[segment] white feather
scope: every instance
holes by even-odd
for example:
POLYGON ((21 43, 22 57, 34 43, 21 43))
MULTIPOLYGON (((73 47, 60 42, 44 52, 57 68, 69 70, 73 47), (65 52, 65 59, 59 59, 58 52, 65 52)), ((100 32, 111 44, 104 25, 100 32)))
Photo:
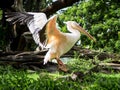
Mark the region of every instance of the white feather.
POLYGON ((40 46, 41 48, 45 48, 44 47, 43 45, 40 41, 39 33, 38 32, 44 27, 47 22, 47 18, 45 14, 43 13, 32 13, 30 12, 28 13, 34 15, 34 18, 28 23, 27 24, 27 25, 29 29, 32 34, 34 40, 36 44, 40 46))

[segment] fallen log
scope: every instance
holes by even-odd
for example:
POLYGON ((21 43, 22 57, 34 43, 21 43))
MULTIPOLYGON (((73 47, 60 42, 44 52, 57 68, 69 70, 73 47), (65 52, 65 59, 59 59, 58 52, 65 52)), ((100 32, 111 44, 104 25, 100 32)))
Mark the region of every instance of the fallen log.
MULTIPOLYGON (((74 57, 75 55, 74 56, 75 52, 74 54, 75 51, 80 58, 90 59, 94 59, 94 57, 97 57, 98 60, 104 60, 108 58, 113 59, 120 59, 120 56, 114 53, 101 52, 88 49, 84 49, 77 46, 74 46, 69 52, 62 56, 63 57, 74 57)), ((5 59, 5 57, 6 57, 6 59, 7 61, 7 58, 9 59, 11 57, 11 59, 14 59, 12 57, 15 56, 16 56, 16 59, 18 57, 19 59, 19 56, 29 56, 30 59, 33 58, 33 54, 35 56, 36 55, 40 55, 41 57, 41 54, 43 58, 45 54, 46 54, 47 50, 43 51, 37 52, 32 51, 24 52, 20 51, 8 52, 0 51, 0 60, 1 60, 5 59), (6 56, 10 56, 8 57, 7 57, 6 56), (20 54, 22 55, 19 55, 20 54)), ((24 59, 24 58, 25 57, 21 58, 24 59)))
MULTIPOLYGON (((1 49, 0 51, 0 65, 11 65, 17 68, 22 68, 26 67, 28 68, 33 67, 38 68, 36 67, 40 68, 44 68, 47 66, 43 65, 43 60, 45 55, 47 51, 48 50, 37 52, 32 51, 24 52, 19 51, 11 52, 3 52, 1 49)), ((74 56, 75 52, 76 52, 79 57, 79 58, 90 59, 94 59, 96 56, 98 59, 99 60, 103 60, 109 58, 113 60, 114 61, 120 59, 120 56, 115 54, 112 54, 104 52, 98 52, 93 50, 85 49, 75 46, 69 51, 69 52, 62 56, 63 57, 74 57, 75 55, 74 56)), ((57 64, 49 64, 49 63, 53 63, 51 62, 48 63, 48 66, 51 67, 53 65, 55 65, 54 69, 56 67, 57 69, 57 64)), ((100 65, 98 66, 102 66, 104 65, 100 65)), ((115 68, 118 69, 120 68, 115 68)))

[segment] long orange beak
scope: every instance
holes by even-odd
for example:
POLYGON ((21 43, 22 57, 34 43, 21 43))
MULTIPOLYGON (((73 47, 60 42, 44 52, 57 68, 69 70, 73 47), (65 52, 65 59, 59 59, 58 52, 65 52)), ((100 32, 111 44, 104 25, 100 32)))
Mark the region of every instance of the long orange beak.
POLYGON ((74 29, 78 30, 85 35, 91 39, 95 42, 96 42, 96 39, 92 36, 85 30, 80 26, 78 24, 74 24, 73 26, 72 24, 73 28, 76 28, 74 29))

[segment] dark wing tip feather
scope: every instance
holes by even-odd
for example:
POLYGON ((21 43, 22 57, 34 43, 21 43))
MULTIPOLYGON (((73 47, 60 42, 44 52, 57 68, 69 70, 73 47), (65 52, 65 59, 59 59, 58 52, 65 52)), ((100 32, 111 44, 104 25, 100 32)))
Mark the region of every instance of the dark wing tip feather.
POLYGON ((30 22, 31 19, 33 19, 33 15, 31 14, 26 13, 22 12, 5 12, 5 16, 7 21, 13 23, 14 24, 18 22, 21 24, 24 24, 30 22))

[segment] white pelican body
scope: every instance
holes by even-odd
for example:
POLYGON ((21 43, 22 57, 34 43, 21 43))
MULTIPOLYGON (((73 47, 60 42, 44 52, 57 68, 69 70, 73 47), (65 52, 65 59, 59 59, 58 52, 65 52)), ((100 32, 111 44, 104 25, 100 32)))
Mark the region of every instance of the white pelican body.
POLYGON ((75 22, 74 21, 70 21, 66 22, 68 31, 70 31, 70 33, 66 33, 60 32, 56 26, 56 22, 57 16, 55 16, 51 19, 50 19, 46 26, 46 30, 47 44, 46 48, 49 48, 49 50, 45 56, 44 60, 44 64, 45 64, 49 61, 53 59, 56 59, 58 63, 60 69, 64 71, 67 71, 67 69, 64 64, 60 61, 60 56, 64 54, 70 50, 79 39, 80 37, 80 32, 84 33, 86 35, 92 39, 94 40, 94 38, 81 27, 75 22))
POLYGON ((48 63, 46 62, 48 61, 55 58, 58 58, 62 55, 69 51, 74 45, 78 40, 80 37, 80 32, 76 31, 77 32, 72 33, 74 32, 68 33, 64 33, 60 32, 60 38, 59 39, 55 39, 55 37, 53 37, 53 39, 51 43, 49 44, 47 44, 46 48, 49 48, 49 50, 46 55, 44 60, 44 64, 48 63))
MULTIPOLYGON (((64 33, 57 29, 56 24, 57 16, 54 16, 48 20, 47 20, 45 15, 44 14, 35 15, 37 14, 32 15, 32 19, 30 18, 30 20, 26 18, 26 17, 30 16, 31 18, 30 12, 29 14, 21 13, 23 14, 19 17, 12 18, 14 20, 18 19, 18 21, 22 22, 22 19, 24 22, 25 22, 26 19, 26 21, 26 22, 30 30, 33 35, 33 37, 35 41, 35 42, 40 43, 39 46, 42 47, 48 48, 48 51, 45 56, 44 60, 44 64, 45 64, 49 61, 53 59, 56 59, 58 64, 59 68, 60 69, 66 72, 67 70, 66 66, 63 63, 60 59, 60 56, 64 54, 70 50, 79 39, 80 37, 80 32, 86 35, 95 41, 93 37, 88 33, 80 26, 76 22, 72 21, 70 21, 66 22, 67 28, 69 32, 70 30, 70 33, 64 33), (42 29, 42 27, 45 32, 46 40, 46 44, 42 44, 40 41, 40 36, 41 38, 40 32, 42 29), (38 16, 38 18, 38 20, 36 17, 34 16, 38 16), (40 15, 42 16, 40 17, 39 17, 40 15), (25 18, 22 17, 24 16, 25 18), (40 18, 43 17, 44 17, 44 18, 40 18), (19 19, 20 17, 21 19, 19 19), (43 19, 45 18, 45 20, 43 19), (25 19, 24 21, 23 19, 25 19), (43 20, 43 24, 42 22, 43 20), (37 34, 37 38, 36 36, 37 34)), ((14 16, 10 14, 9 16, 14 16)), ((11 18, 9 19, 11 20, 11 18)))

